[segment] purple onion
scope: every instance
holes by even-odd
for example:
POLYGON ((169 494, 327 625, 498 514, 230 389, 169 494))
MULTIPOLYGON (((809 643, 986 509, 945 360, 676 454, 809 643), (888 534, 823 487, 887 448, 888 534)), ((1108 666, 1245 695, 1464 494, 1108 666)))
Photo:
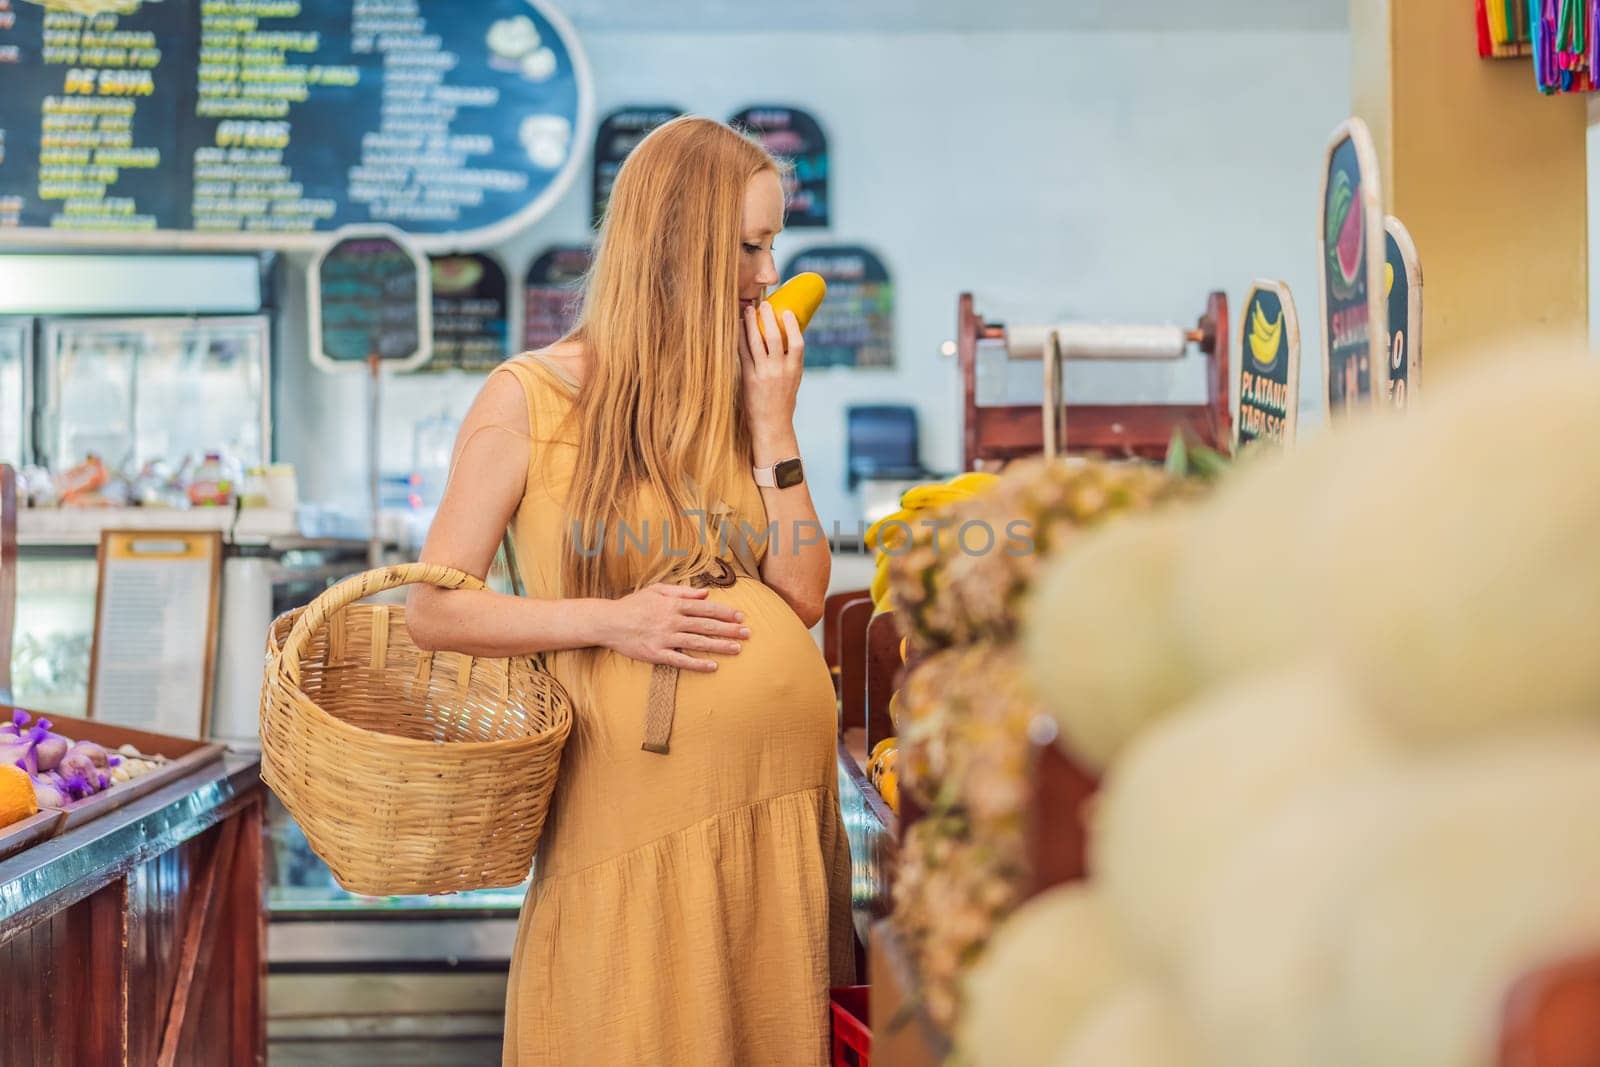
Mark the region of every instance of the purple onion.
POLYGON ((53 774, 37 775, 32 778, 36 802, 42 808, 58 808, 66 806, 69 799, 64 789, 59 783, 59 778, 53 774))
POLYGON ((98 780, 98 769, 87 755, 74 751, 61 758, 56 770, 66 781, 80 780, 87 784, 98 780))
POLYGON ((35 759, 39 770, 53 770, 73 746, 72 740, 51 731, 50 720, 40 717, 29 733, 36 739, 35 759))
POLYGON ((108 754, 103 747, 91 741, 78 741, 72 745, 70 751, 74 753, 80 753, 88 757, 95 766, 102 768, 108 766, 108 754))
POLYGON ((8 764, 18 766, 30 774, 36 774, 39 770, 35 756, 35 745, 30 736, 13 739, 0 739, 0 764, 8 764))

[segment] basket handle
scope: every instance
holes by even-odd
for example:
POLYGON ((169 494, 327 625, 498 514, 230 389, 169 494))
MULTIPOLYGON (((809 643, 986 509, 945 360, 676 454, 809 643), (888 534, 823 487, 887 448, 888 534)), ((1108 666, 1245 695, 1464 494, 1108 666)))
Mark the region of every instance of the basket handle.
POLYGON ((315 598, 300 615, 282 647, 279 662, 287 672, 291 683, 298 686, 300 682, 300 658, 315 632, 336 612, 351 604, 386 590, 413 584, 425 584, 447 589, 486 589, 483 581, 462 571, 433 564, 410 563, 367 571, 341 581, 315 598))

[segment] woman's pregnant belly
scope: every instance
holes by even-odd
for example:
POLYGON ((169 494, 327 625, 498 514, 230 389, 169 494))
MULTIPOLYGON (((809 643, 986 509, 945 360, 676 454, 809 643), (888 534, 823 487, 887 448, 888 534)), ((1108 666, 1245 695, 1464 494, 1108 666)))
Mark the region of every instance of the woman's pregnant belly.
POLYGON ((713 673, 680 672, 673 745, 703 741, 723 752, 731 746, 750 758, 761 759, 774 747, 790 758, 806 751, 833 761, 838 714, 832 680, 821 653, 809 631, 776 592, 756 580, 741 578, 729 589, 713 589, 710 598, 743 610, 751 635, 738 654, 712 656, 719 668, 713 673))
POLYGON ((667 754, 641 750, 652 665, 614 653, 602 654, 592 706, 576 708, 577 721, 564 753, 547 845, 561 842, 544 860, 548 874, 620 853, 707 818, 801 790, 836 787, 837 706, 832 681, 820 651, 807 628, 775 592, 756 580, 740 577, 732 587, 711 590, 710 598, 743 611, 751 634, 739 654, 713 656, 719 668, 711 673, 680 671, 677 676, 675 710, 667 754))

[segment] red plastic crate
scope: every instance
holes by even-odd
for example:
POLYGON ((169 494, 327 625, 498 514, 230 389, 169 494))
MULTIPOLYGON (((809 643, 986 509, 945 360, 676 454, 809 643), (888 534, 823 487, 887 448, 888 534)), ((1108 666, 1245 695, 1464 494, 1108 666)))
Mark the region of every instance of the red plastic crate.
POLYGON ((871 1032, 867 1021, 869 1017, 869 985, 838 987, 830 988, 830 1004, 832 1028, 833 1067, 870 1067, 871 1032))

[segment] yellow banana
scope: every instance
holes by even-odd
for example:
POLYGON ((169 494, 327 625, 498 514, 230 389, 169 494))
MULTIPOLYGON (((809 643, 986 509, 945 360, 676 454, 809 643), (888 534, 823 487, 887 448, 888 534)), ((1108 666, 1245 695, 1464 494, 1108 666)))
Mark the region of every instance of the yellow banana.
POLYGON ((880 794, 893 813, 898 814, 898 777, 896 772, 888 771, 883 774, 878 784, 880 794))
POLYGON ((969 471, 956 476, 947 483, 950 488, 975 493, 980 492, 990 487, 999 480, 999 475, 993 472, 985 471, 969 471))
POLYGON ((1251 353, 1256 363, 1264 367, 1270 367, 1277 361, 1283 322, 1283 317, 1281 311, 1274 321, 1268 322, 1260 304, 1256 302, 1254 306, 1249 343, 1251 353))
POLYGON ((889 562, 891 557, 886 554, 880 554, 877 559, 876 570, 870 586, 869 592, 876 606, 880 608, 887 606, 887 599, 889 583, 889 562))
MULTIPOLYGON (((883 547, 880 542, 881 535, 889 524, 899 522, 911 524, 915 518, 914 511, 903 509, 893 513, 877 521, 868 528, 864 538, 866 546, 870 549, 879 549, 883 547)), ((905 532, 898 527, 891 527, 895 538, 901 538, 905 537, 905 532)), ((896 545, 888 547, 900 547, 896 545)))
POLYGON ((912 487, 903 493, 901 499, 901 508, 913 511, 919 511, 939 506, 955 498, 948 486, 940 482, 912 487))

